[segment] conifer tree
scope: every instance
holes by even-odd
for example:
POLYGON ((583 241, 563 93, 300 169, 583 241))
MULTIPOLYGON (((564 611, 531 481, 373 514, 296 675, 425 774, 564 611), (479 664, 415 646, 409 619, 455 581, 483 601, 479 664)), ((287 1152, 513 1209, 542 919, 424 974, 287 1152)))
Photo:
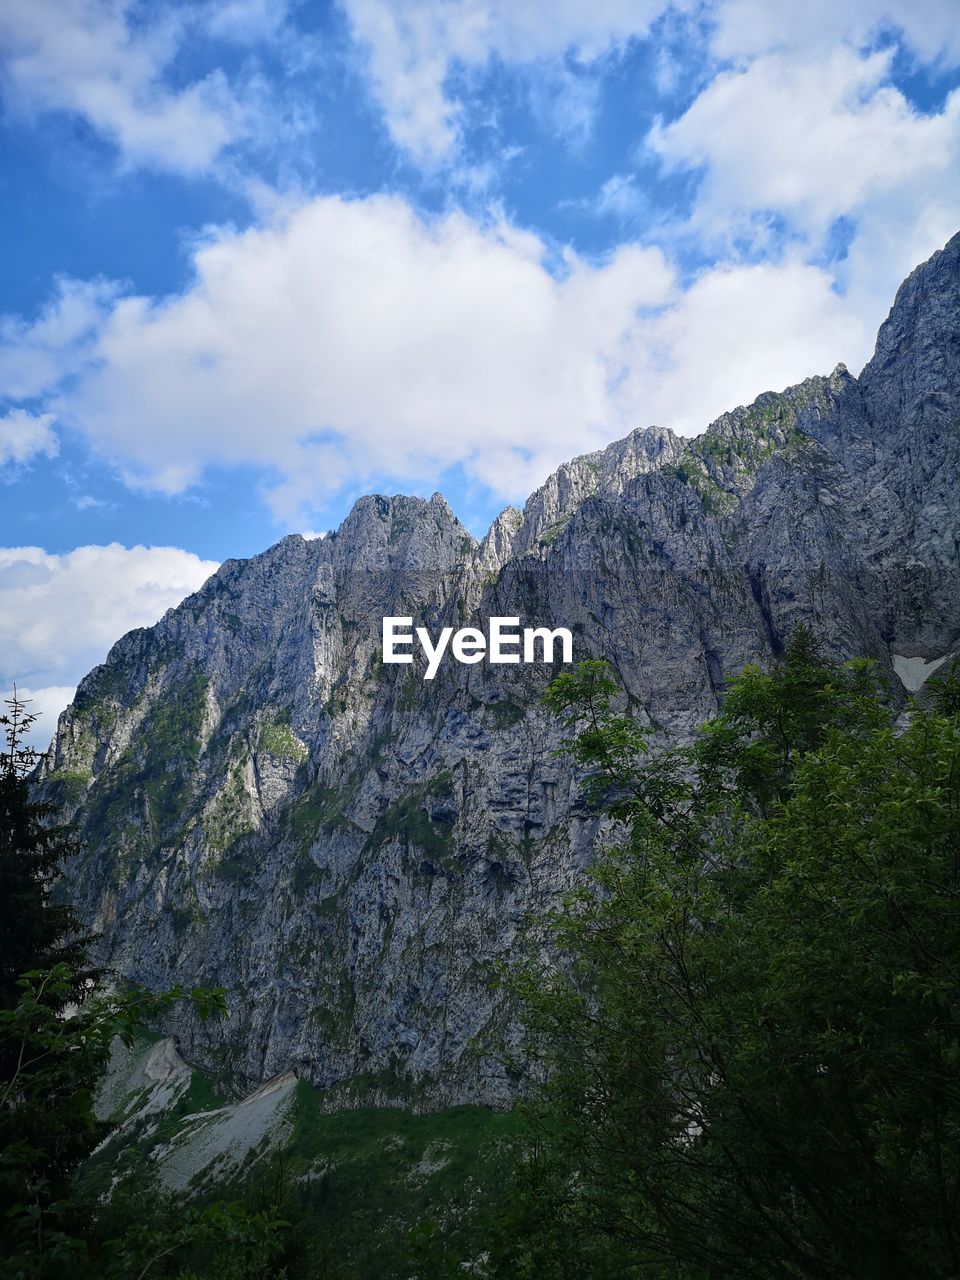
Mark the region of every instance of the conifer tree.
POLYGON ((187 1214, 176 1229, 146 1221, 132 1223, 114 1251, 99 1237, 93 1207, 78 1196, 73 1176, 111 1127, 97 1116, 96 1097, 117 1041, 131 1046, 137 1027, 161 1020, 178 1001, 187 1001, 200 1019, 221 1015, 226 1009, 222 990, 172 988, 158 994, 125 984, 112 991, 100 990, 88 957, 89 939, 72 907, 52 900, 52 891, 77 843, 69 826, 57 821, 56 807, 32 795, 33 774, 41 755, 26 744, 26 735, 36 719, 15 691, 0 722, 5 728, 6 750, 0 753, 0 1205, 4 1230, 0 1234, 0 1274, 22 1280, 48 1280, 69 1267, 78 1280, 145 1273, 160 1259, 180 1253, 199 1240, 239 1241, 239 1250, 259 1249, 264 1259, 274 1250, 275 1225, 239 1207, 217 1203, 202 1212, 187 1214), (120 1270, 112 1269, 111 1252, 120 1252, 120 1270), (144 1259, 126 1268, 126 1256, 144 1259))
POLYGON ((26 971, 66 964, 72 972, 69 999, 78 999, 90 975, 86 953, 89 940, 82 935, 80 921, 72 908, 50 899, 55 883, 61 876, 64 861, 76 852, 76 843, 70 827, 56 821, 55 807, 33 796, 31 777, 42 755, 27 744, 27 734, 37 719, 14 689, 12 697, 5 700, 8 711, 0 716, 6 744, 0 755, 0 1003, 0 1009, 11 1009, 19 999, 18 979, 26 971))

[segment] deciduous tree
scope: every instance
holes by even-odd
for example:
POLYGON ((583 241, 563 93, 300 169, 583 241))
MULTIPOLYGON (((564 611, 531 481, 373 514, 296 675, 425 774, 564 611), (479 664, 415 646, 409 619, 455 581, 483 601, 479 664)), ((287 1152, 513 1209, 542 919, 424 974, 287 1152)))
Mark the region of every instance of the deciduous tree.
POLYGON ((573 895, 552 921, 556 959, 529 967, 515 985, 525 1004, 531 1047, 546 1075, 541 1102, 566 1159, 582 1228, 629 1241, 637 1266, 674 1266, 690 1277, 834 1280, 943 1280, 960 1275, 960 722, 949 699, 914 713, 901 733, 867 662, 835 667, 821 660, 809 635, 800 631, 775 671, 749 668, 732 683, 722 711, 688 747, 656 754, 630 720, 612 712, 616 686, 602 666, 592 663, 555 681, 548 701, 577 734, 572 750, 622 833, 617 847, 599 860, 591 887, 573 895))

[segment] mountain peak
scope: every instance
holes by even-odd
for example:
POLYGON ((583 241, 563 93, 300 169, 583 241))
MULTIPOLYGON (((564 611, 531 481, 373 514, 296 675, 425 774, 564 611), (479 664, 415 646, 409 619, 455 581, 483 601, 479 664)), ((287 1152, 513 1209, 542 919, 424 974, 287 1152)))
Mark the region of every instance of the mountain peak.
MULTIPOLYGON (((336 533, 317 543, 289 537, 258 558, 225 564, 208 585, 154 627, 130 634, 83 685, 61 720, 47 784, 75 812, 85 847, 68 871, 87 926, 100 933, 99 958, 120 974, 160 989, 174 982, 228 987, 240 995, 223 1035, 237 1074, 250 1086, 295 1067, 329 1096, 424 1103, 509 1100, 510 1084, 484 1046, 500 1041, 504 1010, 488 981, 489 966, 510 956, 520 920, 578 881, 591 856, 597 824, 576 801, 579 779, 561 747, 566 730, 543 709, 540 693, 555 668, 448 662, 428 684, 418 665, 381 662, 382 617, 413 616, 429 630, 500 615, 567 627, 575 637, 574 658, 605 656, 615 661, 636 716, 669 743, 715 713, 727 678, 749 662, 770 663, 800 621, 811 627, 832 657, 873 656, 896 689, 896 671, 929 671, 957 651, 960 623, 959 415, 949 416, 959 390, 960 237, 908 280, 878 341, 878 354, 859 381, 841 367, 723 414, 694 441, 652 426, 564 464, 518 509, 502 511, 479 547, 441 497, 361 497, 336 533)), ((213 1058, 214 1041, 175 1014, 168 1027, 199 1062, 213 1058)))
POLYGON ((579 456, 560 466, 528 499, 523 510, 523 523, 516 535, 513 547, 515 553, 523 554, 535 549, 545 534, 559 532, 586 500, 595 496, 616 497, 637 477, 658 470, 675 462, 683 454, 684 444, 671 430, 656 425, 634 429, 626 436, 599 450, 579 456))
POLYGON ((879 331, 874 355, 859 377, 870 416, 879 433, 903 436, 904 432, 929 437, 960 418, 960 233, 913 271, 898 290, 891 311, 879 331))

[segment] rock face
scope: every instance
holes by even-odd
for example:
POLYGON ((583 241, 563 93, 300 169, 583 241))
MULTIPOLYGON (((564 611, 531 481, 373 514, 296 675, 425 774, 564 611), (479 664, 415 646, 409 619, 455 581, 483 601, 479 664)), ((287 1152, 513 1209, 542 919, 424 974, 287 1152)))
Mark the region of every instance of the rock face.
POLYGON ((290 1069, 331 1092, 331 1103, 401 1101, 414 1106, 507 1099, 511 1086, 490 1048, 510 1017, 489 985, 491 964, 510 955, 527 912, 545 908, 583 873, 596 832, 568 765, 554 756, 560 735, 538 703, 550 667, 443 664, 433 682, 423 682, 423 666, 383 666, 379 634, 384 614, 409 615, 433 631, 499 614, 572 629, 576 658, 605 655, 617 668, 633 713, 667 737, 684 733, 716 710, 724 679, 750 661, 771 659, 800 620, 810 624, 835 656, 872 655, 903 697, 893 660, 913 678, 960 645, 960 235, 907 279, 859 380, 842 368, 724 415, 693 441, 653 427, 563 466, 519 511, 508 508, 478 545, 442 499, 363 497, 337 531, 321 541, 290 537, 248 562, 227 561, 202 589, 152 628, 129 633, 86 679, 61 720, 45 783, 77 814, 87 849, 70 870, 73 893, 102 939, 103 958, 124 975, 157 987, 177 981, 223 985, 232 993, 230 1020, 211 1030, 180 1017, 169 1024, 187 1058, 231 1072, 247 1088, 290 1069))

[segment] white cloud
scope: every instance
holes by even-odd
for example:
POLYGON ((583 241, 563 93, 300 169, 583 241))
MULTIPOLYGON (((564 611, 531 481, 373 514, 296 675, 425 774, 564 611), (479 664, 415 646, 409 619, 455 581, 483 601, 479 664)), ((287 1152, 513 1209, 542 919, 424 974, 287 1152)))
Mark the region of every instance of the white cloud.
MULTIPOLYGON (((960 24, 955 0, 814 0, 801 4, 775 4, 765 0, 559 0, 546 13, 535 0, 340 0, 356 38, 366 52, 371 91, 384 112, 385 123, 395 143, 425 166, 448 161, 458 147, 465 107, 452 82, 453 74, 480 71, 492 60, 529 72, 534 107, 547 125, 578 140, 589 130, 594 115, 596 80, 570 74, 565 59, 587 69, 632 39, 646 38, 657 19, 695 19, 686 29, 686 44, 696 37, 696 19, 706 21, 713 57, 742 64, 755 57, 777 51, 801 58, 843 45, 857 50, 882 37, 896 37, 923 64, 960 61, 960 24)), ((653 81, 661 90, 676 86, 679 68, 664 45, 653 81)))
POLYGON ((924 62, 960 60, 960 24, 955 0, 806 0, 802 3, 774 4, 767 0, 716 0, 709 6, 715 25, 712 40, 714 52, 721 58, 745 58, 779 49, 800 52, 834 46, 842 42, 861 46, 887 33, 896 32, 909 49, 924 62))
MULTIPOLYGON (((339 0, 364 55, 370 85, 394 142, 425 166, 455 161, 464 115, 463 82, 495 61, 525 73, 534 108, 548 127, 579 141, 591 130, 595 110, 599 73, 630 40, 646 38, 657 20, 706 19, 714 56, 738 64, 774 51, 800 58, 839 46, 855 48, 892 33, 923 63, 960 61, 960 31, 954 0, 810 0, 802 5, 775 5, 763 0, 555 0, 547 12, 534 0, 339 0)), ((158 166, 189 174, 206 171, 229 144, 255 136, 276 115, 256 77, 240 91, 218 70, 182 83, 174 73, 182 50, 213 40, 256 48, 267 41, 295 56, 290 0, 193 0, 187 4, 138 0, 6 0, 0 8, 0 74, 8 108, 27 113, 59 111, 78 115, 116 144, 127 164, 158 166)), ((675 78, 678 69, 664 44, 654 82, 662 84, 665 56, 675 78)), ((688 41, 696 38, 696 21, 686 28, 688 41)))
MULTIPOLYGON (((76 685, 33 688, 19 684, 4 687, 0 701, 11 699, 15 692, 18 699, 25 703, 25 713, 37 716, 37 720, 27 731, 23 738, 23 744, 38 751, 45 751, 50 744, 61 712, 71 703, 76 691, 76 685)), ((8 712, 9 708, 4 706, 4 711, 8 712)))
POLYGON ((922 114, 889 81, 890 51, 861 55, 843 45, 829 51, 772 53, 715 77, 676 122, 654 128, 647 143, 669 168, 701 170, 700 183, 689 221, 673 224, 672 234, 691 236, 718 260, 735 261, 745 242, 754 255, 774 260, 784 240, 809 261, 818 262, 830 251, 832 230, 841 218, 851 239, 846 254, 830 268, 848 299, 848 310, 872 329, 884 315, 902 278, 954 234, 960 224, 960 89, 950 94, 939 111, 922 114))
POLYGON ((880 301, 837 294, 830 273, 797 257, 761 267, 720 265, 683 289, 660 250, 625 244, 603 265, 566 253, 563 273, 550 273, 547 244, 503 220, 483 225, 458 212, 428 220, 399 198, 323 198, 274 212, 268 225, 241 233, 224 228, 196 252, 194 281, 184 293, 160 299, 117 299, 88 350, 88 360, 47 407, 121 467, 131 482, 170 493, 182 490, 212 465, 254 464, 280 475, 270 501, 294 529, 335 490, 389 480, 401 487, 433 483, 442 470, 457 463, 503 498, 520 499, 559 462, 653 421, 694 433, 727 407, 845 361, 855 368, 865 359, 893 288, 880 301))
POLYGON ((24 463, 39 455, 54 457, 59 448, 58 439, 52 429, 53 415, 35 415, 23 410, 15 409, 0 418, 0 467, 10 463, 24 463))
POLYGON ((117 295, 117 285, 100 280, 89 282, 59 279, 53 297, 35 320, 29 322, 15 316, 0 316, 0 396, 20 400, 38 396, 84 365, 89 358, 91 346, 117 295))
POLYGON ((225 230, 196 253, 196 280, 185 294, 155 301, 134 297, 117 301, 75 386, 53 402, 59 415, 141 482, 171 493, 194 481, 210 463, 252 463, 279 467, 289 479, 281 501, 288 507, 374 473, 418 480, 458 461, 480 472, 493 449, 514 457, 513 491, 524 481, 524 459, 531 454, 538 475, 545 455, 558 460, 584 443, 605 441, 623 425, 608 388, 622 372, 636 310, 666 302, 674 281, 659 250, 625 246, 605 265, 594 266, 569 254, 566 276, 556 280, 544 266, 545 246, 537 237, 502 222, 483 227, 460 213, 425 220, 397 197, 352 201, 325 197, 300 205, 263 228, 240 233, 225 230))
POLYGON ((645 36, 652 21, 667 7, 666 0, 554 0, 547 13, 537 0, 341 0, 357 40, 367 49, 371 87, 384 112, 386 124, 395 143, 425 165, 448 160, 458 141, 462 106, 448 90, 448 77, 453 69, 478 70, 495 58, 506 64, 534 68, 540 81, 550 82, 552 104, 535 97, 535 105, 566 134, 582 135, 592 111, 592 89, 582 78, 563 73, 564 56, 586 67, 633 37, 645 36))
POLYGON ((47 744, 55 729, 55 716, 68 702, 79 679, 104 658, 112 644, 130 628, 155 624, 165 611, 199 588, 217 565, 178 548, 136 546, 130 549, 114 544, 106 546, 85 546, 63 555, 51 555, 36 547, 0 548, 0 687, 10 689, 14 681, 25 695, 36 697, 43 716, 33 742, 47 744))
POLYGON ((595 201, 590 204, 594 211, 602 216, 612 216, 624 219, 633 218, 649 207, 649 202, 638 186, 632 174, 615 174, 603 184, 595 201))
POLYGON ((756 211, 772 211, 816 245, 837 216, 855 214, 875 200, 887 201, 899 191, 922 192, 927 201, 939 186, 960 196, 956 175, 960 158, 960 91, 951 95, 941 113, 922 116, 887 82, 891 55, 884 52, 864 57, 841 47, 826 58, 806 61, 778 53, 756 60, 744 70, 719 74, 678 121, 652 130, 648 145, 672 167, 706 166, 692 222, 702 231, 735 230, 756 211))
POLYGON ((703 273, 672 310, 642 323, 636 336, 633 363, 621 393, 628 402, 642 407, 640 422, 655 421, 686 434, 698 433, 721 412, 751 401, 764 390, 778 391, 814 373, 829 373, 840 360, 857 370, 872 350, 876 321, 865 321, 853 306, 834 291, 830 274, 797 258, 785 262, 714 268, 703 273))
POLYGON ((241 44, 253 44, 260 40, 277 36, 289 16, 290 0, 207 0, 201 14, 202 28, 213 37, 241 44))
MULTIPOLYGON (((214 227, 195 251, 193 279, 183 292, 164 297, 120 297, 114 285, 65 281, 38 321, 0 320, 0 391, 15 399, 44 396, 43 408, 117 464, 129 482, 173 494, 216 465, 251 464, 276 473, 271 504, 295 528, 334 491, 388 478, 404 487, 434 482, 439 471, 457 464, 505 498, 519 498, 557 462, 652 420, 692 433, 730 406, 845 361, 859 368, 901 278, 960 226, 960 90, 937 113, 922 115, 890 84, 890 52, 859 53, 855 47, 894 6, 858 0, 837 17, 831 48, 817 46, 811 24, 791 10, 782 28, 762 24, 751 0, 715 0, 715 49, 736 61, 709 81, 679 120, 656 127, 646 141, 668 169, 703 172, 691 218, 655 228, 665 246, 690 238, 717 263, 684 288, 662 250, 628 243, 601 265, 567 252, 564 273, 551 270, 556 248, 501 218, 482 222, 457 211, 427 218, 398 197, 283 199, 264 189, 259 225, 245 231, 214 227), (823 266, 831 228, 840 216, 856 231, 846 260, 823 266), (759 268, 740 256, 745 235, 767 264, 759 268)), ((492 58, 562 77, 565 57, 586 66, 648 27, 664 6, 660 0, 565 0, 545 16, 531 0, 344 0, 397 142, 425 161, 454 160, 460 119, 450 72, 482 67, 492 58)), ((600 189, 594 211, 636 222, 653 207, 636 176, 620 171, 600 189)), ((236 33, 282 22, 280 0, 240 0, 219 12, 236 33)), ((932 0, 914 8, 932 14, 927 55, 949 56, 948 33, 932 0)), ((919 51, 916 15, 902 6, 901 24, 919 51)), ((573 100, 567 127, 575 133, 585 117, 573 100)))
MULTIPOLYGON (((247 127, 243 110, 219 71, 177 88, 165 82, 164 76, 191 31, 191 10, 164 4, 145 11, 132 0, 5 0, 0 7, 0 64, 4 94, 9 107, 29 114, 56 111, 78 115, 117 146, 127 164, 153 165, 188 174, 206 170, 223 148, 242 135, 247 127)), ((242 33, 276 6, 237 0, 220 17, 226 34, 242 33)))

